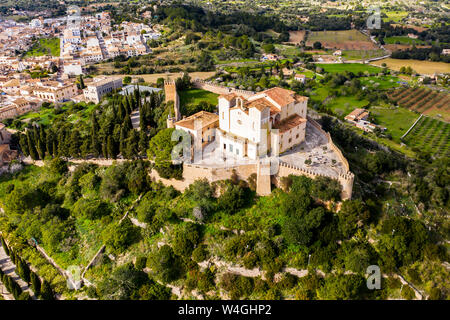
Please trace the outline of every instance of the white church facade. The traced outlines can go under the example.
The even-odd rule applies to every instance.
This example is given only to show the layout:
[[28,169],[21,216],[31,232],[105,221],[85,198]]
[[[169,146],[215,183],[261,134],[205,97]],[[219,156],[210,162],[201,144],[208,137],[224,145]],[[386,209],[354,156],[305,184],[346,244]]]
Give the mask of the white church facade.
[[246,99],[233,93],[219,96],[219,127],[216,131],[216,137],[220,151],[223,157],[243,158],[256,159],[267,154],[276,155],[282,153],[304,141],[306,132],[306,118],[308,98],[297,94],[293,91],[275,87],[256,94]]

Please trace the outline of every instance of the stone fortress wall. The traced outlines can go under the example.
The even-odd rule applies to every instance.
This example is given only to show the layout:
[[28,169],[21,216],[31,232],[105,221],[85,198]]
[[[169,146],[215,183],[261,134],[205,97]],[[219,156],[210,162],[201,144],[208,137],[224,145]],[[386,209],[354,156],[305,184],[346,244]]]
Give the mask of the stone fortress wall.
[[255,92],[251,91],[232,88],[220,85],[214,84],[214,83],[198,79],[197,79],[193,81],[193,83],[194,87],[208,91],[218,94],[227,94],[234,93],[238,95],[242,96],[245,98],[247,98],[255,94]]

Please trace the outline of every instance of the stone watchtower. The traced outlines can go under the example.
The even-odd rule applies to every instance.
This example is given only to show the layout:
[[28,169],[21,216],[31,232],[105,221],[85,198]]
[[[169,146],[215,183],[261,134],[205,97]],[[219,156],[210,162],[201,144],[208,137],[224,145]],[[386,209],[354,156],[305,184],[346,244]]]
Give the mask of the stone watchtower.
[[164,81],[165,103],[173,102],[174,106],[174,113],[173,111],[174,116],[169,115],[167,121],[167,127],[169,128],[173,128],[175,123],[181,119],[181,115],[179,109],[179,103],[180,105],[179,98],[176,88],[175,81],[171,80],[167,80],[165,81]]

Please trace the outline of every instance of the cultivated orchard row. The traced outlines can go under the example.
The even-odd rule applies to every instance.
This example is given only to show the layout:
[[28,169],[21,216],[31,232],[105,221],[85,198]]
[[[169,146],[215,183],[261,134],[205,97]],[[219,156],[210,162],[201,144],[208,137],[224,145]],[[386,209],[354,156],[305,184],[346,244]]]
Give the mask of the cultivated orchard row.
[[443,116],[449,112],[450,112],[450,95],[446,93],[433,90],[421,87],[423,88],[403,88],[396,90],[389,94],[390,99],[396,103],[401,106],[418,112],[427,114],[436,109],[442,112]]
[[409,146],[425,152],[430,152],[435,155],[440,156],[450,156],[450,142],[449,138],[450,134],[450,124],[428,117],[422,117],[410,133],[404,138],[404,142]]

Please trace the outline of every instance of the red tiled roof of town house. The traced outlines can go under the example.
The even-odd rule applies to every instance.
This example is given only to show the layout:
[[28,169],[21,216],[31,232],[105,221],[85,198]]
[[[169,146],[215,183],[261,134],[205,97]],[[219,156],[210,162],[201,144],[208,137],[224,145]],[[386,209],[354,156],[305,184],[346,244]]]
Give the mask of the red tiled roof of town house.
[[363,119],[369,115],[368,111],[365,109],[357,108],[354,110],[345,117],[345,119],[349,119],[357,121]]

